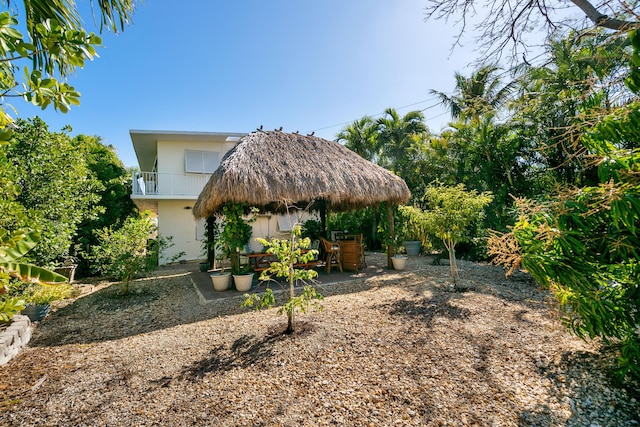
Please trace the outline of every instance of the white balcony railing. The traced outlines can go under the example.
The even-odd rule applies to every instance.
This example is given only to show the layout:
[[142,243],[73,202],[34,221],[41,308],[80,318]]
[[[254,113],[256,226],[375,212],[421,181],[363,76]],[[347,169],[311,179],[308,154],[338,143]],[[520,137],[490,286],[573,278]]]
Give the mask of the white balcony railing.
[[132,185],[132,195],[137,196],[192,196],[196,199],[211,176],[210,174],[178,174],[147,172],[137,172],[133,174]]

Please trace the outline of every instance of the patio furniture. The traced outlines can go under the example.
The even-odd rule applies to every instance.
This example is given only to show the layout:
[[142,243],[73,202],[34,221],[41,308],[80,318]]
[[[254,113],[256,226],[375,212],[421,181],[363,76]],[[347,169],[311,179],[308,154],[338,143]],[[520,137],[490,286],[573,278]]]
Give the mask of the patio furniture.
[[343,271],[340,254],[340,244],[336,242],[331,242],[326,239],[321,237],[321,244],[323,245],[324,253],[324,259],[326,266],[326,273],[329,274],[334,266],[337,266],[340,272],[344,272]]
[[361,268],[366,267],[366,263],[363,244],[363,234],[352,234],[350,235],[344,235],[340,241],[340,250],[341,260],[343,268],[357,271]]
[[254,253],[249,255],[248,253],[247,258],[249,258],[249,262],[253,267],[254,272],[260,272],[269,268],[271,262],[277,261],[277,258],[273,254],[263,253]]
[[[265,270],[269,268],[271,263],[277,261],[277,257],[275,255],[266,253],[252,253],[245,256],[249,259],[249,263],[253,266],[253,272],[260,272]],[[307,269],[314,268],[318,266],[318,259],[313,259],[306,263],[297,263],[292,266],[295,268],[302,268]]]

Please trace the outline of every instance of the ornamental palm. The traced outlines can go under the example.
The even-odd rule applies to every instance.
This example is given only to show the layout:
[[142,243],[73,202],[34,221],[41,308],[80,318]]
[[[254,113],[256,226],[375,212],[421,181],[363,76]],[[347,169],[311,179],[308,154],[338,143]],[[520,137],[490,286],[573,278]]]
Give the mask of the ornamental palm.
[[381,157],[379,163],[382,166],[399,174],[402,176],[406,168],[420,151],[420,144],[428,133],[428,129],[424,121],[424,115],[419,111],[411,111],[402,117],[392,108],[385,109],[385,115],[377,120],[378,132],[378,141],[380,148],[380,153]]
[[482,116],[487,114],[494,115],[506,102],[513,89],[515,82],[502,86],[502,82],[496,74],[498,70],[497,66],[490,65],[481,67],[468,78],[459,73],[455,73],[456,86],[454,94],[450,96],[442,92],[431,90],[431,93],[437,96],[441,99],[442,104],[449,108],[453,120],[460,119],[465,122],[476,121]]
[[371,116],[365,116],[360,119],[353,122],[336,135],[336,140],[340,142],[344,141],[346,147],[358,154],[362,157],[375,163],[379,156],[377,138],[377,132],[376,123]]

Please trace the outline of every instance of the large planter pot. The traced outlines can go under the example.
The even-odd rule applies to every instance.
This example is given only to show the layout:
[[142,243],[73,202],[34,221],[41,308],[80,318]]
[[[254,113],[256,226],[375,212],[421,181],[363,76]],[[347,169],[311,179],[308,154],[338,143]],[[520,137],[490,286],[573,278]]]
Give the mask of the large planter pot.
[[214,273],[210,275],[213,284],[214,290],[219,291],[225,291],[229,289],[231,278],[231,273]]
[[235,287],[237,291],[242,292],[246,292],[250,290],[253,281],[254,273],[238,275],[233,275]]
[[394,255],[392,258],[392,263],[395,271],[396,270],[401,271],[405,269],[406,268],[407,256],[401,255]]
[[73,283],[74,281],[74,277],[77,266],[76,264],[70,264],[60,267],[58,267],[54,268],[54,272],[62,275],[66,277],[69,281],[69,283]]
[[48,313],[50,309],[50,304],[38,304],[36,305],[29,305],[24,308],[21,313],[26,316],[32,321],[39,321],[43,320]]
[[417,256],[420,254],[421,246],[421,242],[419,241],[404,241],[403,243],[406,250],[407,255],[410,256]]

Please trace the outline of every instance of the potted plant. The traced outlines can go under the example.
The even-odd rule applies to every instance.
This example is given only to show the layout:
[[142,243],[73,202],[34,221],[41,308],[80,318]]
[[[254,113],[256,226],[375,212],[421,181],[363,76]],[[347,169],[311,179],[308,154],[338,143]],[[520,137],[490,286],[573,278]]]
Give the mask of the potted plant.
[[53,270],[54,272],[66,277],[68,279],[69,283],[73,283],[76,270],[78,266],[78,261],[75,257],[69,256],[64,259],[62,266],[55,267]]
[[231,280],[231,272],[226,272],[223,270],[219,272],[210,273],[210,278],[211,276],[213,286],[215,291],[224,291],[228,290]]
[[216,271],[210,274],[214,290],[219,291],[224,291],[228,290],[231,280],[231,272],[225,272],[225,268],[226,254],[223,253],[215,259],[217,259],[221,267],[220,271]]
[[26,307],[22,310],[22,314],[28,316],[31,321],[41,321],[48,313],[51,306],[51,302],[61,300],[70,296],[73,292],[73,287],[67,284],[47,285],[42,285],[25,282],[20,282],[12,287],[10,292],[21,297],[26,303]]
[[[222,226],[220,231],[218,240],[220,244],[229,255],[231,267],[231,273],[234,278],[234,283],[238,291],[244,292],[250,289],[254,274],[248,265],[241,269],[240,260],[240,252],[248,244],[252,234],[251,222],[255,221],[255,216],[249,219],[245,219],[246,204],[232,203],[228,203],[223,206],[221,213],[222,219]],[[252,208],[248,209],[250,213],[255,213],[257,209]]]
[[428,228],[424,211],[418,207],[412,206],[400,206],[399,211],[401,218],[403,233],[405,236],[404,245],[408,256],[417,256],[420,254],[422,245],[426,247],[430,244],[428,234]]
[[247,264],[248,265],[243,266],[237,274],[233,274],[234,282],[235,287],[237,291],[242,292],[246,292],[250,290],[252,285],[254,276],[254,272],[252,271],[251,266]]
[[394,254],[392,258],[392,262],[394,270],[402,271],[406,268],[406,264],[408,257],[405,252],[405,248],[401,245],[394,246]]

